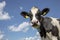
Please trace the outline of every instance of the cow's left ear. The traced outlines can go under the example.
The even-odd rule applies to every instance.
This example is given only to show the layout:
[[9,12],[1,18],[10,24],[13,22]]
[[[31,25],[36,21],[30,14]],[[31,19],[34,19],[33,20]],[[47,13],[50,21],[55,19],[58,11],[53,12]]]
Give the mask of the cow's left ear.
[[21,11],[21,15],[25,18],[29,18],[28,12],[23,11],[22,13]]
[[45,8],[42,10],[42,14],[40,14],[44,16],[49,12],[49,8]]

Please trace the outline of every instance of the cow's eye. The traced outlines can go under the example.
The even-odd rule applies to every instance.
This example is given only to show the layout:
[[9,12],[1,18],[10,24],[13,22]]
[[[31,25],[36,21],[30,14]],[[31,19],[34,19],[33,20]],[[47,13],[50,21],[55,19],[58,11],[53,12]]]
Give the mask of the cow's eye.
[[38,18],[38,14],[34,15],[37,17],[35,18]]
[[31,13],[29,16],[30,17],[32,17]]
[[40,13],[36,14],[36,16],[41,16],[38,14]]
[[40,16],[39,13],[35,15],[38,20]]

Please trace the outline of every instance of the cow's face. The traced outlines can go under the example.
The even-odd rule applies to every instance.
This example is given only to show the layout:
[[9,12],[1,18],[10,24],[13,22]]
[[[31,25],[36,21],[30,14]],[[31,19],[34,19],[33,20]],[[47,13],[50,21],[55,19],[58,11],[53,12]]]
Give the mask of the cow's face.
[[33,27],[39,27],[41,23],[40,24],[41,17],[42,19],[41,15],[43,15],[43,16],[47,14],[49,10],[50,9],[46,8],[41,11],[36,7],[32,7],[29,13],[24,11],[20,14],[25,18],[26,18],[30,17],[31,23]]

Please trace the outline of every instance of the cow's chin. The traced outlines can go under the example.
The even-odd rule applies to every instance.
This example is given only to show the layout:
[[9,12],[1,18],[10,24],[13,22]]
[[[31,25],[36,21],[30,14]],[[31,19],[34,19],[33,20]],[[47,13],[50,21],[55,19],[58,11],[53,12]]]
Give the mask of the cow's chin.
[[37,28],[39,28],[40,25],[32,25],[32,27]]

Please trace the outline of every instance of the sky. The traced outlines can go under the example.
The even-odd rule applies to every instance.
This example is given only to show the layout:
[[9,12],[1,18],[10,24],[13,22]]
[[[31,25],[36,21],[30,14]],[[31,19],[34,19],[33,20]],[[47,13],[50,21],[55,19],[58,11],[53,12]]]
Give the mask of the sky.
[[60,18],[60,0],[0,0],[0,40],[40,40],[40,37],[38,32],[37,29],[33,28],[32,27],[29,23],[30,22],[29,18],[27,19],[24,18],[19,14],[23,11],[27,11],[28,12],[33,6],[37,6],[42,12],[42,9],[47,8],[51,9],[50,10],[48,14],[45,16],[50,17]]

